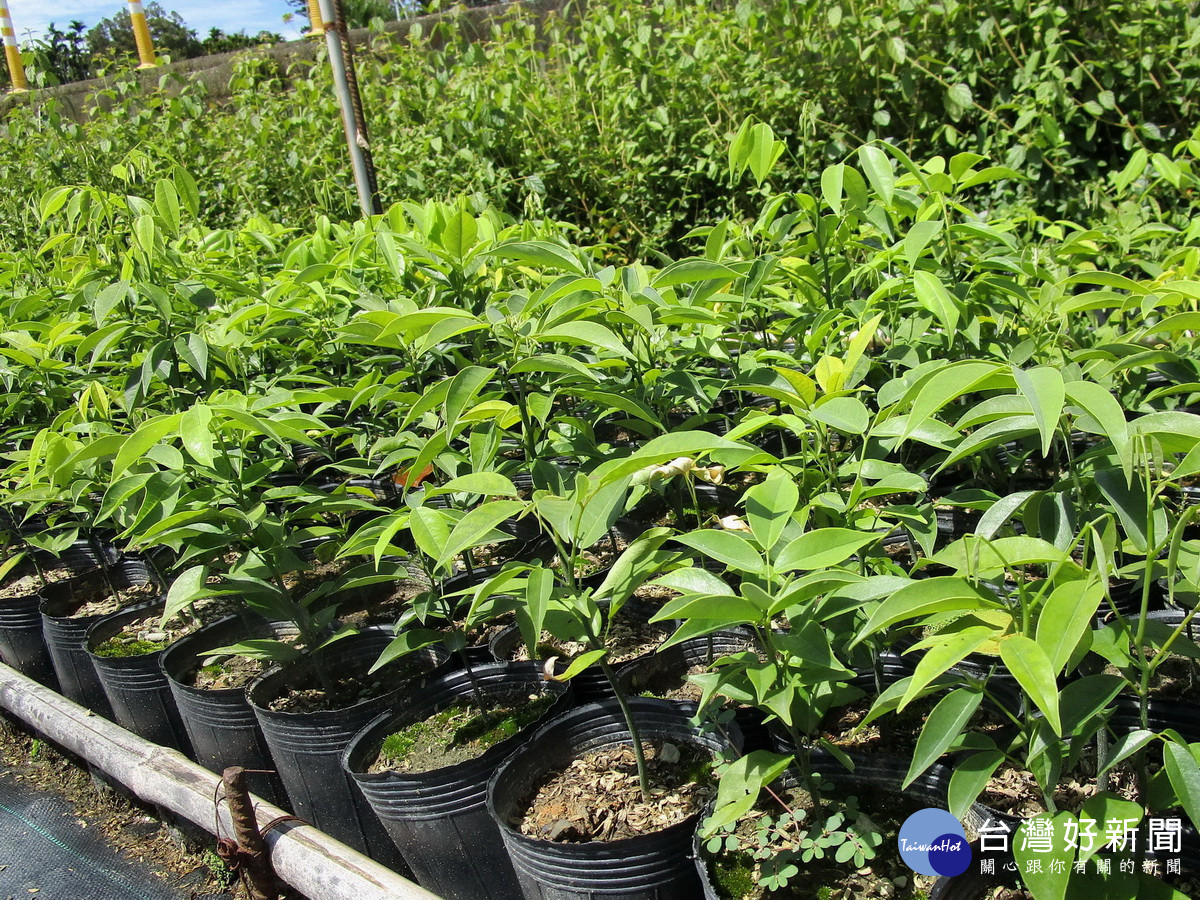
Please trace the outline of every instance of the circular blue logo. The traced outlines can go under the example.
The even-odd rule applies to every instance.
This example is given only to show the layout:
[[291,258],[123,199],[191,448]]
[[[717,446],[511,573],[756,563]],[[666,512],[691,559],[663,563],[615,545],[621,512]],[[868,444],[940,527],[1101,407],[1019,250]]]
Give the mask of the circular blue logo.
[[898,839],[898,846],[903,862],[916,872],[932,877],[959,875],[971,865],[972,854],[963,826],[953,815],[941,809],[927,808],[917,812],[907,818],[901,828]]

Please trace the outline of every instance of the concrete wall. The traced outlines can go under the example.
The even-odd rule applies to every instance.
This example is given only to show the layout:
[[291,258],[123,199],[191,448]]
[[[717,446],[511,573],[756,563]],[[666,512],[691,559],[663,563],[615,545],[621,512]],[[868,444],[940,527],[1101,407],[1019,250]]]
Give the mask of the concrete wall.
[[[275,60],[285,74],[294,62],[315,60],[324,42],[321,38],[280,43],[269,47],[225,53],[175,62],[153,69],[133,72],[143,92],[161,90],[169,95],[179,93],[182,85],[199,81],[205,86],[209,100],[220,100],[230,97],[229,85],[235,60],[248,56]],[[444,12],[387,24],[382,36],[361,28],[350,32],[353,46],[357,48],[381,41],[400,42],[406,39],[414,25],[420,24],[427,35],[435,24],[445,21],[454,22],[463,36],[470,40],[477,40],[489,34],[491,21],[503,14],[511,4],[500,3],[471,9],[461,7]],[[29,91],[25,93],[0,96],[0,118],[17,105],[38,104],[52,98],[59,102],[61,113],[82,122],[93,108],[107,109],[112,102],[101,93],[118,81],[113,76]],[[560,11],[567,5],[568,0],[522,0],[522,8],[539,19]]]

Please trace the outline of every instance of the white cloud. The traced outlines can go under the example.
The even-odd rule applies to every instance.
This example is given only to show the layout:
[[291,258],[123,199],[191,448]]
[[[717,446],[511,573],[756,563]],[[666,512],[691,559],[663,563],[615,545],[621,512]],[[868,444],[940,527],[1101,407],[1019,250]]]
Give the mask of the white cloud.
[[[282,17],[292,9],[284,0],[158,0],[165,9],[176,12],[203,38],[213,26],[229,33],[244,30],[251,35],[263,29],[278,33],[289,39],[299,38],[305,23],[297,21],[285,25]],[[123,7],[123,0],[9,0],[9,8],[18,35],[22,38],[40,36],[51,22],[63,29],[73,20],[81,21],[89,28],[102,19],[111,16]]]

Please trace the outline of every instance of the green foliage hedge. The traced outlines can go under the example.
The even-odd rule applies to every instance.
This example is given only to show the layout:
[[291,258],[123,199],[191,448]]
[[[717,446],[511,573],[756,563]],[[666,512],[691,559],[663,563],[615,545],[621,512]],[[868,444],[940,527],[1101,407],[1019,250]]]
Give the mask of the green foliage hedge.
[[[703,4],[687,0],[607,0],[553,19],[544,34],[520,8],[509,12],[480,44],[425,34],[398,46],[381,41],[359,56],[383,199],[446,197],[465,192],[514,214],[541,214],[576,223],[591,241],[611,242],[626,254],[675,249],[692,226],[757,209],[763,194],[729,186],[723,157],[734,130],[749,115],[770,123],[789,148],[771,183],[774,190],[811,190],[813,175],[872,138],[894,141],[917,159],[969,149],[1015,168],[1028,180],[997,185],[993,202],[1020,202],[1049,217],[1083,221],[1106,210],[1106,177],[1124,165],[1132,150],[1165,151],[1197,126],[1200,21],[1189,4],[1155,0],[1053,4],[895,0]],[[259,213],[289,225],[310,225],[315,210],[340,219],[354,214],[345,153],[325,60],[281,74],[271,62],[249,58],[238,68],[229,102],[209,103],[196,86],[175,98],[141,94],[123,82],[108,91],[114,109],[79,127],[48,107],[10,113],[0,151],[0,171],[27,189],[77,182],[126,194],[129,180],[151,182],[178,163],[196,176],[209,225],[227,226]],[[25,188],[0,198],[0,224],[17,246],[37,246]]]

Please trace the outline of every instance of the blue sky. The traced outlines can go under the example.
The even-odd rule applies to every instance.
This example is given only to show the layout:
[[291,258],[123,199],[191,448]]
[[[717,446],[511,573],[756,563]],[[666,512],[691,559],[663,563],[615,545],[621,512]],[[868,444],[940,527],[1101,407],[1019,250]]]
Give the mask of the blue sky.
[[[303,15],[291,24],[285,24],[282,19],[292,9],[285,0],[158,0],[165,9],[177,12],[202,38],[213,26],[228,32],[244,30],[251,35],[263,29],[278,33],[289,39],[300,37],[305,23]],[[80,20],[90,27],[102,19],[112,15],[126,5],[125,0],[8,0],[8,5],[19,38],[39,34],[52,22],[62,29],[72,20]]]

